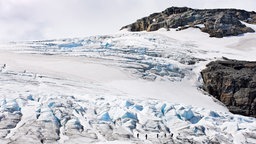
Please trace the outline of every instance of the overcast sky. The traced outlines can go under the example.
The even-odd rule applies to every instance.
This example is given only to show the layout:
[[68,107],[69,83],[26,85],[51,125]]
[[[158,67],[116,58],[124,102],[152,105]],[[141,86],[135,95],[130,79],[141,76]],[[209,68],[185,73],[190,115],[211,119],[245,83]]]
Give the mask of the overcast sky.
[[106,34],[115,33],[123,26],[131,23],[140,18],[148,15],[154,12],[159,12],[171,6],[186,6],[194,8],[237,8],[256,11],[256,0],[0,0],[0,41],[32,40],[41,39],[63,38],[68,37],[83,37],[93,35]]

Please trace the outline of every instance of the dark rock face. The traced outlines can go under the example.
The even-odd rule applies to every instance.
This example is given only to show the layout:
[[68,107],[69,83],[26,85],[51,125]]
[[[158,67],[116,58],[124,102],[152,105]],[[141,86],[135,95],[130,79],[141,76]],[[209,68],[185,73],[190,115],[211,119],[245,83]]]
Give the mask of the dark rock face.
[[[205,9],[201,10],[197,9],[193,9],[185,7],[172,7],[163,11],[163,12],[151,14],[150,16],[137,20],[136,22],[121,28],[122,29],[128,28],[131,31],[155,31],[161,28],[167,28],[165,29],[174,28],[182,27],[177,30],[181,30],[189,27],[193,27],[200,28],[202,32],[206,32],[206,33],[210,34],[210,37],[216,37],[220,38],[226,36],[233,36],[249,32],[255,32],[252,28],[246,26],[239,21],[243,21],[252,24],[256,24],[256,12],[249,12],[244,10],[230,9]],[[203,23],[204,27],[203,28],[195,26]]]
[[201,73],[204,83],[204,89],[227,106],[231,112],[238,114],[243,114],[241,115],[256,117],[256,62],[239,61],[233,60],[226,60],[224,61],[215,61],[208,64],[206,69],[204,69]]

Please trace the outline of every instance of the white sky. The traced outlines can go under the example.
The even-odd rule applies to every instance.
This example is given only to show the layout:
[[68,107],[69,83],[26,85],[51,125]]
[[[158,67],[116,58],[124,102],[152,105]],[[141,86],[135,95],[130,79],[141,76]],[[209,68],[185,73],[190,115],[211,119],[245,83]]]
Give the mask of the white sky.
[[140,18],[141,18],[155,12],[159,12],[171,6],[186,6],[194,8],[237,8],[256,11],[256,0],[0,0],[0,41],[30,40],[59,38],[72,37],[82,37],[91,35],[108,34],[117,32],[122,26],[129,24]]

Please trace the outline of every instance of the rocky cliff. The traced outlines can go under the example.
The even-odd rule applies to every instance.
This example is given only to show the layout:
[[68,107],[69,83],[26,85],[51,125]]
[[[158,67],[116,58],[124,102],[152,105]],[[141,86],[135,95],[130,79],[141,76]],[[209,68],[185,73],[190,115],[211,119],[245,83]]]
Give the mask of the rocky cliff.
[[123,27],[120,29],[128,29],[131,31],[155,31],[161,28],[167,28],[165,29],[174,28],[179,28],[176,30],[181,30],[189,27],[193,27],[198,28],[203,32],[207,33],[212,37],[217,37],[219,38],[227,36],[233,36],[249,32],[255,32],[253,29],[241,23],[241,21],[246,22],[252,24],[256,24],[256,12],[249,12],[244,10],[232,9],[195,9],[184,7],[171,7],[159,13],[154,13],[147,17],[142,18],[131,24]]
[[252,62],[232,60],[228,60],[221,61],[215,61],[208,64],[206,69],[204,69],[201,73],[204,83],[204,89],[216,98],[225,104],[229,109],[233,113],[256,117],[256,62]]

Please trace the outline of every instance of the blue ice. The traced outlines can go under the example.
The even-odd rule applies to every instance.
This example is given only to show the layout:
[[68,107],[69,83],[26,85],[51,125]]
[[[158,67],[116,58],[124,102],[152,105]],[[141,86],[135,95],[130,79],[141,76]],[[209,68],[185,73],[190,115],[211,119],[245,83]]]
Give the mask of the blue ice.
[[122,117],[123,119],[128,118],[129,119],[133,119],[137,120],[137,115],[129,112],[126,112]]
[[109,113],[107,112],[102,115],[100,120],[105,121],[112,121],[112,119],[110,117]]
[[129,101],[126,101],[125,106],[128,108],[133,105],[134,105],[134,103]]
[[61,44],[60,43],[59,48],[71,48],[83,46],[81,43],[77,43],[72,42],[72,43]]
[[143,109],[143,106],[141,105],[135,105],[135,108],[140,111],[144,110]]

